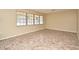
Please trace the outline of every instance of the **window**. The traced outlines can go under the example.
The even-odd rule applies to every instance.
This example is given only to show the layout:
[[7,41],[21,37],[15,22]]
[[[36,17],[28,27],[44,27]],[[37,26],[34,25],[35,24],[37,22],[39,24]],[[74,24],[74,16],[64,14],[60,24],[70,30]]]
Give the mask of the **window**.
[[17,26],[24,25],[26,25],[26,16],[22,15],[17,15]]
[[40,24],[43,24],[43,16],[40,16]]
[[26,25],[28,25],[39,24],[43,24],[43,16],[36,15],[30,14],[26,14],[26,12],[17,12],[17,26]]
[[35,15],[35,24],[40,24],[39,20],[40,22],[39,17],[38,15],[37,15]]
[[29,25],[33,25],[33,14],[27,14],[27,24]]

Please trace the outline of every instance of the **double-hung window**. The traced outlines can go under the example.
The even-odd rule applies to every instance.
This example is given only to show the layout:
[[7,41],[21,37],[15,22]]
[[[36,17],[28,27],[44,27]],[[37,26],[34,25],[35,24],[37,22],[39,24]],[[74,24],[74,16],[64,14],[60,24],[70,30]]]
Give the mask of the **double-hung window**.
[[43,16],[40,16],[40,24],[43,24],[44,20],[43,21]]
[[27,13],[26,15],[26,12],[17,12],[17,26],[26,25],[35,25],[33,24],[37,25],[40,24],[38,25],[43,24],[44,21],[43,16],[39,15],[41,16],[38,15],[30,14]]
[[40,17],[37,15],[35,15],[35,22],[33,23],[37,24],[41,24],[39,23],[40,21]]
[[33,25],[33,14],[27,14],[27,25]]
[[18,14],[17,12],[17,26],[26,25],[26,13],[19,12]]

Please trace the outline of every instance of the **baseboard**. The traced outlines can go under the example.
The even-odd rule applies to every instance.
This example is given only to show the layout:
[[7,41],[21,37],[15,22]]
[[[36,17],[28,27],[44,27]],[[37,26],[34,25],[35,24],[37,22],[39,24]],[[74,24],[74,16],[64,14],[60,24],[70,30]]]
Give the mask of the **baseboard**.
[[[50,30],[54,30],[61,31],[63,30],[52,29],[48,28],[43,28],[45,29],[35,30],[37,31],[32,31],[27,33],[23,33],[21,34],[15,35],[8,37],[0,39],[1,40],[9,39],[10,38],[19,36],[30,33],[42,30],[46,29]],[[71,31],[63,31],[65,32],[69,32]],[[70,32],[72,33],[76,33],[78,32]]]
[[25,33],[21,33],[23,34],[15,35],[14,35],[7,37],[0,39],[1,40],[9,39],[10,38],[22,35],[27,34]]
[[45,29],[53,30],[62,31],[67,32],[76,33],[78,32],[72,31],[63,30],[55,29],[47,28]]
[[0,39],[1,40],[3,40],[15,37],[19,36],[30,33],[42,30],[43,30],[45,29],[42,29],[38,30],[29,32],[16,35],[11,36],[4,38]]

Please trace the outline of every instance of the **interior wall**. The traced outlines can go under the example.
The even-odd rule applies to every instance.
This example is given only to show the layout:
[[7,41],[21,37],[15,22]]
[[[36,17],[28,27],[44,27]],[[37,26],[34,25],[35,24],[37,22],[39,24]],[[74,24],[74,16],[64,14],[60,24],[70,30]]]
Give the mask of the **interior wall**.
[[78,41],[79,39],[79,10],[77,10],[77,29]]
[[[42,25],[33,25],[29,26],[31,25],[27,26],[16,26],[16,11],[20,11],[30,13],[41,15],[44,15],[37,12],[30,10],[22,10],[8,9],[0,9],[0,40],[5,39],[7,38],[16,36],[21,35],[23,34],[32,32],[44,29],[44,28],[49,29],[58,30],[62,31],[75,32],[76,33],[77,32],[77,28],[75,27],[77,27],[76,12],[75,10],[71,10],[59,12],[54,12],[49,14],[45,14],[44,16],[45,18],[44,23],[46,24]],[[78,17],[79,15],[79,9],[78,11]],[[79,22],[78,20],[78,24],[79,26]],[[79,32],[79,29],[78,30]],[[78,35],[79,37],[79,34]]]
[[42,15],[42,14],[32,11],[28,10],[17,10],[13,9],[15,10],[11,9],[3,9],[1,10],[0,8],[0,40],[12,37],[20,35],[27,33],[33,32],[36,31],[43,29],[44,29],[44,25],[35,25],[29,26],[31,25],[27,26],[16,26],[16,11],[23,11],[28,13],[32,13]]
[[45,22],[46,26],[46,28],[49,29],[58,30],[62,31],[75,32],[76,34],[77,30],[77,27],[76,29],[77,24],[75,23],[77,23],[76,16],[76,11],[74,10],[69,10],[65,11],[55,12],[45,15],[46,24]]

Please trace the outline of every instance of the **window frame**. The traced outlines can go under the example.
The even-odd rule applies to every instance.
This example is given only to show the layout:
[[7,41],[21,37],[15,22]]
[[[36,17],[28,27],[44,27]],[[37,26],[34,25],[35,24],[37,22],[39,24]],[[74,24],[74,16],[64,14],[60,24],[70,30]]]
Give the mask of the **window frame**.
[[[27,19],[26,21],[27,18],[26,15],[16,14],[16,26],[26,26],[27,24]],[[18,21],[17,23],[18,19],[17,16],[24,16],[26,19],[25,20],[25,25],[21,25],[21,22],[20,25],[17,25]]]
[[[27,25],[34,25],[34,18],[33,15],[35,14],[28,13],[27,12]],[[28,19],[28,15],[28,14],[32,15],[30,16],[29,17],[33,17],[30,19],[31,18]],[[28,24],[28,20],[29,20],[31,21],[31,24]]]
[[[18,11],[16,11],[16,22],[16,26],[20,27],[21,26],[26,26],[27,25],[27,19],[26,15],[27,15],[26,12]],[[18,21],[17,16],[24,16],[26,19],[25,18],[26,23],[25,21],[26,24],[24,25],[17,25],[18,22],[17,21]]]
[[[43,15],[33,14],[33,13],[27,13],[27,12],[18,11],[16,12],[16,26],[29,26],[29,25],[32,26],[32,25],[43,25],[44,24],[44,16]],[[21,25],[21,24],[20,25],[17,25],[18,22],[17,21],[18,21],[17,16],[24,16],[25,17],[25,22],[24,23],[25,23],[25,25]],[[31,14],[33,18],[32,18],[32,24],[28,24],[28,14]],[[43,17],[43,24],[40,23],[41,20],[40,20],[40,16],[42,16]],[[36,21],[36,18],[35,17],[37,17],[38,20]],[[38,23],[35,23],[35,21]],[[31,19],[29,18],[29,19]],[[20,13],[20,14],[19,14]],[[35,15],[36,15],[36,16]],[[30,17],[30,16],[29,17]]]
[[[40,19],[39,15],[35,14],[34,17],[34,23],[36,25],[40,25]],[[35,17],[36,16],[38,16],[39,20],[38,18],[38,23],[35,23],[36,18]]]
[[[41,14],[40,18],[42,16],[42,20],[42,24],[40,22],[40,26],[41,25],[43,25],[44,23],[44,15],[43,17]],[[40,21],[41,21],[41,20],[40,19]]]

